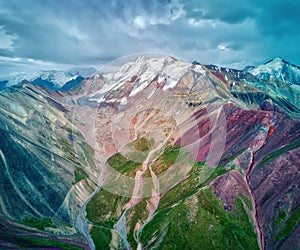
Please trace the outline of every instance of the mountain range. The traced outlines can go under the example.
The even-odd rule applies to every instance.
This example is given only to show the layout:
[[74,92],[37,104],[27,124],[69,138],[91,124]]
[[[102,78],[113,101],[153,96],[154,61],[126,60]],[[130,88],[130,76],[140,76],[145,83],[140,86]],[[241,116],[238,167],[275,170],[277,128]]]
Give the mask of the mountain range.
[[300,187],[300,145],[300,72],[298,67],[278,57],[262,65],[239,70],[213,65],[203,65],[196,61],[189,63],[172,57],[154,58],[140,56],[112,72],[103,74],[92,69],[88,73],[57,71],[43,71],[30,76],[20,75],[2,81],[3,88],[0,92],[0,174],[0,246],[4,248],[45,248],[49,247],[81,249],[299,249]]
[[18,84],[25,80],[37,85],[43,86],[53,90],[68,90],[76,86],[84,79],[91,76],[96,72],[96,68],[74,68],[67,71],[59,70],[44,70],[32,73],[17,73],[11,74],[7,76],[0,76],[0,89],[4,89],[4,88]]

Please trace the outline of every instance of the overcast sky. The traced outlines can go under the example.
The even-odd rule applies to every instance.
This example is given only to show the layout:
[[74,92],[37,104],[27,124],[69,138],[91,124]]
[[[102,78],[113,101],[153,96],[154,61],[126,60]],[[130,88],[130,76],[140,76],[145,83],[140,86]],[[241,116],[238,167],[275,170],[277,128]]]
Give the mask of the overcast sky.
[[10,72],[55,68],[66,68],[74,66],[90,65],[98,67],[112,60],[132,53],[155,52],[161,52],[181,57],[189,61],[197,60],[202,63],[211,63],[221,65],[234,63],[242,61],[251,64],[263,62],[277,56],[300,66],[300,0],[191,0],[187,1],[179,0],[146,0],[142,1],[134,0],[37,0],[0,0],[0,74],[6,74]]

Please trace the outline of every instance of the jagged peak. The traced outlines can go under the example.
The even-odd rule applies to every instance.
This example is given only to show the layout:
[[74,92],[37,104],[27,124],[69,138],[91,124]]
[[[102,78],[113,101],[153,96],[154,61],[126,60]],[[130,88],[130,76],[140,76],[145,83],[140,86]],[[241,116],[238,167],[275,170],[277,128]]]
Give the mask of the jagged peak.
[[141,55],[137,57],[132,61],[136,63],[139,62],[143,62],[148,60],[149,58],[150,60],[150,57],[143,55]]
[[150,60],[154,60],[169,61],[177,61],[179,60],[174,57],[169,55],[165,56],[158,56],[156,57],[144,55],[141,55],[137,57],[132,61],[130,62],[138,63],[142,62],[146,62]]
[[287,65],[298,68],[299,70],[300,68],[300,67],[292,63],[291,63],[280,57],[276,57],[264,63],[263,65],[269,65],[273,64],[282,65]]
[[194,65],[200,65],[202,64],[195,60],[191,63]]
[[276,63],[280,62],[278,63],[284,62],[284,59],[283,59],[279,57],[276,57],[264,63],[264,65],[268,64],[272,62],[278,62]]
[[290,63],[283,59],[279,57],[277,57],[265,63],[254,68],[249,70],[250,73],[264,80],[268,80],[272,78],[274,78],[279,80],[284,81],[290,84],[299,84],[300,82],[300,67]]
[[282,68],[284,68],[282,67],[286,64],[285,62],[282,58],[278,57],[277,57],[275,58],[274,58],[268,61],[260,66],[257,67],[259,67],[263,66],[266,67],[273,68],[278,70]]

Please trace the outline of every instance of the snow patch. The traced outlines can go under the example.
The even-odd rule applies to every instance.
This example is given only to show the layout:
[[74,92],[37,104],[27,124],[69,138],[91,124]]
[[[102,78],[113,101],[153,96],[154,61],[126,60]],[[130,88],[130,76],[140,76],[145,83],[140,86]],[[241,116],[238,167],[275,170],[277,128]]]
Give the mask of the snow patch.
[[194,71],[203,75],[207,74],[205,73],[207,72],[203,69],[201,65],[195,65],[194,70],[193,68]]
[[[164,85],[164,90],[174,87],[185,73],[190,69],[190,63],[180,61],[168,56],[163,58],[151,58],[143,56],[139,56],[136,60],[128,62],[120,68],[117,72],[102,75],[109,86],[114,86],[110,88],[110,89],[119,87],[127,81],[131,80],[132,76],[137,76],[139,80],[135,84],[135,85],[130,95],[131,97],[143,89],[158,75],[160,82],[162,78],[167,78],[167,82],[165,86]],[[100,94],[104,92],[109,90],[108,87],[102,89],[96,94]]]

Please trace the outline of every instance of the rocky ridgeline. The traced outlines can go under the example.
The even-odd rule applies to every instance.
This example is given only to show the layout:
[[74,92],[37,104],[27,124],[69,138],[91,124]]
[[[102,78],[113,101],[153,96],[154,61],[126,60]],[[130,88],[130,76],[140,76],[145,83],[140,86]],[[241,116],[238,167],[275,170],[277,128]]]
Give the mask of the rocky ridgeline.
[[[161,58],[139,57],[112,73],[94,75],[81,81],[79,86],[61,91],[54,91],[26,82],[0,91],[1,170],[1,221],[7,220],[21,228],[26,233],[30,227],[40,230],[53,240],[52,244],[65,243],[63,239],[57,239],[55,234],[70,237],[70,245],[87,244],[80,235],[84,234],[89,240],[89,247],[123,247],[151,249],[162,245],[166,249],[190,247],[211,248],[240,246],[245,249],[283,249],[297,246],[299,204],[299,141],[300,137],[299,106],[299,93],[294,90],[298,83],[274,76],[267,79],[260,74],[264,68],[252,68],[246,71],[230,69],[211,65],[190,64],[171,57]],[[0,243],[18,246],[19,238],[5,239]],[[280,71],[277,61],[266,65]],[[12,236],[15,225],[10,227]],[[86,209],[87,220],[83,217]],[[87,233],[94,239],[92,243]]]

